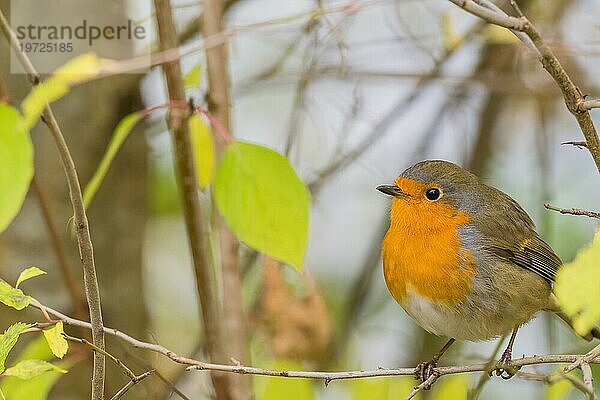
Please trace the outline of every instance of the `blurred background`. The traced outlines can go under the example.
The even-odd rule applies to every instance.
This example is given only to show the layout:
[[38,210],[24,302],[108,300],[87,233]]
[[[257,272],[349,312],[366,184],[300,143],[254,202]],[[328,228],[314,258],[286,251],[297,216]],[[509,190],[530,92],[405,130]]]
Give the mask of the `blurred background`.
[[[486,25],[445,0],[313,1],[229,0],[224,2],[227,27],[250,26],[233,32],[228,43],[231,90],[232,132],[236,138],[262,144],[285,154],[311,189],[310,240],[304,275],[242,247],[243,300],[249,328],[250,365],[294,369],[346,370],[412,366],[431,357],[447,339],[429,335],[413,323],[387,292],[381,273],[380,244],[388,225],[389,199],[374,189],[378,184],[389,183],[407,167],[422,159],[446,159],[460,164],[515,198],[533,217],[540,233],[566,262],[590,241],[597,226],[591,219],[561,215],[544,209],[546,201],[558,207],[598,209],[600,190],[596,168],[587,151],[560,143],[583,138],[559,91],[533,54],[506,31]],[[159,343],[183,355],[203,359],[202,338],[193,273],[174,175],[171,144],[163,113],[155,112],[132,133],[119,153],[89,212],[106,324],[142,339]],[[65,181],[52,140],[44,125],[32,131],[36,152],[36,190],[32,190],[21,214],[0,240],[0,275],[11,282],[25,266],[38,265],[50,274],[28,285],[28,291],[43,303],[72,315],[85,316],[85,307],[74,307],[73,298],[81,300],[81,274],[74,241],[68,235],[67,222],[71,213]],[[54,106],[84,183],[93,174],[117,123],[127,114],[168,100],[161,69],[157,67],[144,74],[111,77],[79,86]],[[520,0],[521,9],[534,22],[582,91],[596,97],[600,92],[600,3],[596,0]],[[254,378],[254,391],[257,399],[369,399],[404,398],[414,383],[404,377],[330,383]],[[153,364],[165,380],[152,376],[124,398],[211,398],[210,380],[204,372],[188,373],[164,358],[126,348],[111,338],[108,346],[140,371]],[[540,315],[520,331],[513,356],[563,352],[580,354],[593,346],[570,332],[563,323],[548,315]],[[583,398],[568,386],[552,387],[516,378],[506,382],[496,377],[484,387],[479,399]],[[184,0],[171,2],[183,46],[199,45],[202,2]],[[89,361],[80,361],[54,386],[49,399],[81,399],[89,392]],[[456,344],[443,359],[442,365],[482,362],[492,357],[497,342]],[[202,77],[197,87],[188,89],[187,95],[201,105],[207,92],[205,54],[196,52],[181,59],[184,74],[199,67]],[[17,104],[30,89],[24,76],[10,75],[6,40],[0,40],[0,70]],[[479,374],[461,376],[452,389],[443,390],[443,379],[420,398],[455,398],[450,390],[476,385]],[[58,261],[39,204],[47,206],[66,254]],[[109,364],[109,394],[128,380]],[[2,328],[21,317],[2,308]],[[74,277],[71,287],[65,284],[61,266]],[[136,16],[135,4],[129,4],[124,10]],[[9,12],[8,1],[0,0],[2,11]],[[598,111],[591,112],[599,125]]]

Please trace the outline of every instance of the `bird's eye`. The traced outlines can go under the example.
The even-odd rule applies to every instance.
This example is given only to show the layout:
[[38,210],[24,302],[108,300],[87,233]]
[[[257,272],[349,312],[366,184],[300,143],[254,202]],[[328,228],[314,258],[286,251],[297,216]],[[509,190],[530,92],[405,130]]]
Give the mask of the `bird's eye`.
[[441,195],[441,193],[439,189],[435,188],[431,188],[427,190],[425,194],[428,200],[433,201],[435,201],[439,199]]

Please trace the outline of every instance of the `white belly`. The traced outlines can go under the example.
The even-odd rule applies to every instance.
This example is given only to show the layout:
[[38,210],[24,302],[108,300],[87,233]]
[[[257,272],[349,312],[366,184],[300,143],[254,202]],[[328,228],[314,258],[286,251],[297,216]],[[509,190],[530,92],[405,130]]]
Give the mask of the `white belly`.
[[401,305],[410,316],[423,328],[429,332],[439,336],[444,336],[462,340],[478,341],[491,339],[508,333],[515,328],[515,321],[511,318],[490,318],[470,307],[461,305],[456,307],[435,304],[427,298],[420,295],[409,287],[407,291],[407,295]]

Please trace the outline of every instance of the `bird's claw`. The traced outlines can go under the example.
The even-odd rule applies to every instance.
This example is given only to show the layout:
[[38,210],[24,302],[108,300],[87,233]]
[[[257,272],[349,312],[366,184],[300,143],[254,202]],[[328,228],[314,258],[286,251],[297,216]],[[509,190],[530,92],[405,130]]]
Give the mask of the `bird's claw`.
[[512,365],[512,352],[508,349],[504,351],[504,352],[498,362],[496,368],[490,372],[490,376],[493,374],[507,380],[511,378],[521,369]]
[[[437,371],[435,369],[437,366],[437,360],[434,359],[429,361],[418,364],[415,371],[415,379],[419,380],[422,383],[424,383],[434,375],[437,375]],[[423,390],[428,390],[431,388],[431,384],[430,384],[423,387]]]

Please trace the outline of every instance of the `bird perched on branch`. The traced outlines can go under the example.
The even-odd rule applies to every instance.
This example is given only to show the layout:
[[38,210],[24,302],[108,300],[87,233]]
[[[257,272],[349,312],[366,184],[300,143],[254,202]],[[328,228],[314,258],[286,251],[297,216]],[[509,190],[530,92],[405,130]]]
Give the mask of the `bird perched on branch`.
[[[515,374],[510,368],[512,349],[518,328],[530,320],[537,311],[544,310],[554,312],[569,323],[568,317],[561,312],[552,291],[553,280],[562,262],[552,249],[537,233],[530,217],[510,196],[495,188],[482,183],[477,176],[450,162],[438,160],[427,160],[418,163],[405,170],[391,185],[378,185],[377,190],[393,197],[391,209],[391,222],[382,244],[383,267],[386,284],[393,297],[420,326],[433,334],[450,337],[449,341],[430,361],[421,363],[417,369],[418,378],[424,381],[431,375],[439,359],[456,339],[474,341],[487,340],[512,333],[507,347],[502,356],[497,374],[507,378]],[[586,338],[600,338],[600,329],[594,328]]]

